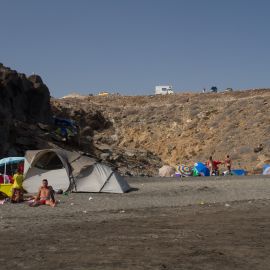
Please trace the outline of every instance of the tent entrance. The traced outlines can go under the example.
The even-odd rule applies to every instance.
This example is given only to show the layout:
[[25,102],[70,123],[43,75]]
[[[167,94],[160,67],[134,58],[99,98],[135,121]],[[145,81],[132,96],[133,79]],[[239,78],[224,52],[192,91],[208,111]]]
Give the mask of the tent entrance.
[[36,161],[32,166],[43,170],[55,170],[64,168],[64,166],[61,160],[56,153],[52,152],[49,152],[43,155],[39,158]]

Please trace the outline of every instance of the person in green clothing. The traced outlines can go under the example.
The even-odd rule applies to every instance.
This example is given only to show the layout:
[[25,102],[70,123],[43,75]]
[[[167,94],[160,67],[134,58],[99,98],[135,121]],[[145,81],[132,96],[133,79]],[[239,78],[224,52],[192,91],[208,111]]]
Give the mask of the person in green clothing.
[[22,202],[23,200],[23,190],[22,186],[23,180],[23,175],[21,171],[19,169],[13,176],[14,183],[13,184],[12,189],[12,193],[11,202],[16,203]]

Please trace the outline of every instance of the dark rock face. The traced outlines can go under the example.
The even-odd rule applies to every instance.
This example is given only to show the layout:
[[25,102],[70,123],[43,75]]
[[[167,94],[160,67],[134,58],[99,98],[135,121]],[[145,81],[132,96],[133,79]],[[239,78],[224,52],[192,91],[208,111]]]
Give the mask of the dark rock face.
[[[100,106],[87,99],[78,100],[73,98],[63,99],[51,99],[49,91],[39,75],[32,75],[28,77],[4,66],[0,62],[0,158],[7,156],[23,156],[27,150],[53,148],[57,147],[71,151],[79,151],[84,154],[93,157],[102,162],[116,169],[123,175],[152,175],[156,174],[157,170],[161,165],[161,160],[150,151],[144,151],[137,149],[128,150],[118,146],[119,141],[118,130],[114,127],[114,123],[107,114],[105,115]],[[63,140],[57,131],[59,128],[51,116],[73,120],[76,124],[77,131],[70,138]],[[133,110],[132,114],[137,113]]]
[[[15,71],[0,64],[0,156],[7,155],[19,139],[20,133],[15,124],[15,122],[20,121],[26,123],[35,123],[39,122],[44,123],[49,123],[52,119],[50,104],[50,95],[49,90],[38,75],[33,75],[28,78],[23,74],[18,73]],[[17,134],[14,137],[13,134]]]

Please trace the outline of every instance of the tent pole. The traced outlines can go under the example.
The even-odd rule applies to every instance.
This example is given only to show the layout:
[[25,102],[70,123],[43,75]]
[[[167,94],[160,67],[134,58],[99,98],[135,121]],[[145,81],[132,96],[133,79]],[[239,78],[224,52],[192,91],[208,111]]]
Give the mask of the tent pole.
[[102,190],[108,182],[114,173],[114,171],[112,171],[109,176],[104,183],[100,189],[99,193],[100,192],[102,191]]

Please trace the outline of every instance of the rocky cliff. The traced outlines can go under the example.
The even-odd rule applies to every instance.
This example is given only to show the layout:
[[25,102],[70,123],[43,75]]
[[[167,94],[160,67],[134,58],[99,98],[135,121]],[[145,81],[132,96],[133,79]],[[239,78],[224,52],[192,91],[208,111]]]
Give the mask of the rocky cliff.
[[[51,98],[49,90],[38,75],[27,76],[9,68],[5,67],[1,64],[0,67],[0,130],[0,157],[11,156],[24,155],[25,151],[29,150],[49,148],[59,148],[78,151],[95,158],[100,161],[116,168],[124,174],[143,174],[152,175],[156,173],[158,168],[161,164],[161,160],[149,151],[142,149],[129,150],[115,145],[116,139],[113,133],[114,129],[113,120],[103,114],[100,110],[98,106],[84,99],[80,103],[80,99],[67,99],[64,101]],[[78,134],[67,141],[63,141],[56,132],[58,127],[54,123],[53,116],[60,118],[65,118],[74,120],[79,129]],[[102,135],[106,133],[106,137]],[[112,134],[111,138],[108,134]]]
[[9,155],[15,155],[21,153],[23,149],[28,143],[30,147],[35,145],[35,136],[31,138],[31,130],[35,129],[35,127],[31,126],[37,123],[50,123],[51,119],[50,98],[49,90],[38,75],[33,75],[28,77],[24,74],[15,71],[0,64],[0,156]]

